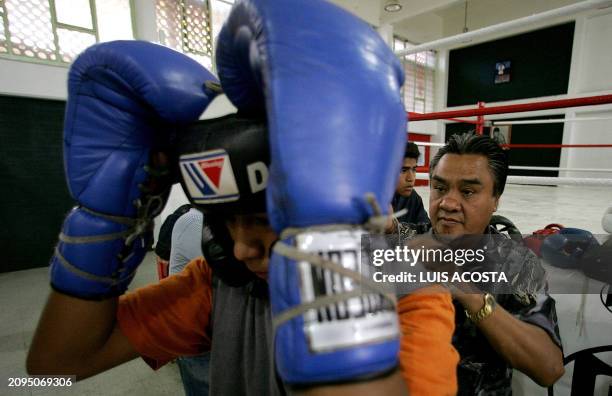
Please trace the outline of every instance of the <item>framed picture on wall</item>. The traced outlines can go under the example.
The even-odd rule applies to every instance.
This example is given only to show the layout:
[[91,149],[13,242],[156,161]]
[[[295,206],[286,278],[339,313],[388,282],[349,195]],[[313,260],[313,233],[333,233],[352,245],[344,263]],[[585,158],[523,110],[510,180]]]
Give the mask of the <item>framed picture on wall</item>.
[[497,62],[495,65],[495,70],[496,70],[494,82],[495,84],[506,83],[510,82],[511,61],[505,61],[501,62]]
[[490,137],[494,140],[499,144],[511,144],[511,125],[501,125],[499,126],[494,126],[491,128]]

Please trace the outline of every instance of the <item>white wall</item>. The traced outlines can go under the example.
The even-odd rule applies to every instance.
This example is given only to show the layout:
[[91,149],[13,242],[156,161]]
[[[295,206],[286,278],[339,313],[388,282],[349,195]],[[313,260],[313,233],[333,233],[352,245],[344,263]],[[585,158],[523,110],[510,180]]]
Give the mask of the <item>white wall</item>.
[[602,13],[589,17],[584,18],[584,30],[578,38],[581,48],[581,55],[578,66],[577,85],[575,88],[575,93],[585,93],[609,90],[612,90],[612,52],[610,48],[612,36],[612,10],[606,13]]
[[67,96],[67,76],[68,68],[61,66],[54,66],[4,59],[0,59],[0,94],[40,98],[65,100]]
[[[583,95],[593,95],[608,94],[612,92],[612,52],[609,48],[612,41],[612,11],[581,18],[577,20],[574,53],[570,78],[570,94]],[[564,143],[573,144],[612,144],[612,120],[594,121],[566,124],[564,131]],[[563,149],[562,166],[574,168],[587,168],[612,169],[612,148],[592,148],[590,149]],[[590,108],[577,108],[566,113],[567,117],[612,117],[612,109],[608,106],[598,106]],[[565,172],[561,176],[612,178],[612,172],[603,173]]]

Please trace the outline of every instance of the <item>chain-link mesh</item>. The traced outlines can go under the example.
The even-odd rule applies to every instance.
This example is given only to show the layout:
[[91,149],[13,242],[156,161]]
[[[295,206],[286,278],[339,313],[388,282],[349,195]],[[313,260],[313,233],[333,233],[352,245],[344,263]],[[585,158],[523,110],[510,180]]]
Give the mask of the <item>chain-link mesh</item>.
[[[130,0],[54,0],[0,0],[0,53],[18,57],[33,58],[54,63],[69,63],[83,50],[96,42],[96,33],[100,42],[118,39],[133,39],[132,21]],[[91,9],[92,3],[96,8],[95,15]],[[56,6],[51,10],[51,4]],[[97,25],[98,31],[93,30]]]
[[60,50],[60,55],[63,62],[71,62],[79,54],[88,47],[96,43],[95,35],[91,34],[62,28],[58,28],[57,31]]
[[[428,112],[432,112],[434,108],[434,85],[436,61],[436,53],[433,51],[423,51],[415,54],[407,55],[401,58],[402,66],[405,73],[405,82],[402,88],[402,96],[406,110],[421,113]],[[409,48],[413,45],[404,40],[395,38],[394,43],[394,50],[399,50]]]
[[180,1],[170,0],[156,0],[156,21],[160,43],[166,46],[182,52],[181,37],[181,8]]
[[202,55],[212,56],[212,40],[210,12],[209,13],[208,2],[204,4],[196,0],[183,0],[184,6],[184,20],[182,33],[183,35],[183,47],[186,52]]
[[421,113],[433,111],[434,83],[434,69],[425,65],[427,53],[417,53],[419,54],[409,56],[405,59],[402,62],[406,77],[403,94],[404,98],[404,102],[408,111],[413,111]]
[[198,55],[208,57],[212,57],[212,37],[209,6],[208,1],[204,2],[196,0],[181,0],[177,1],[167,0],[156,0],[156,16],[160,42],[164,45],[184,53]]
[[54,37],[48,0],[5,0],[9,29],[12,53],[16,55],[47,60],[56,60]]

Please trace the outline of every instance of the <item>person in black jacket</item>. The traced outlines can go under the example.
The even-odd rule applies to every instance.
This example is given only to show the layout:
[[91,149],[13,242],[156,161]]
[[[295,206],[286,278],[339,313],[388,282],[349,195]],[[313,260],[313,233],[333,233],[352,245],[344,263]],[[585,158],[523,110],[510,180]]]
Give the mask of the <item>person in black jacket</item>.
[[406,209],[407,213],[398,218],[399,222],[405,223],[429,225],[430,221],[427,213],[424,208],[422,199],[414,190],[414,186],[416,179],[416,174],[417,162],[420,155],[420,151],[415,143],[409,142],[406,146],[404,157],[397,184],[395,193],[392,202],[393,211],[396,212],[402,209]]

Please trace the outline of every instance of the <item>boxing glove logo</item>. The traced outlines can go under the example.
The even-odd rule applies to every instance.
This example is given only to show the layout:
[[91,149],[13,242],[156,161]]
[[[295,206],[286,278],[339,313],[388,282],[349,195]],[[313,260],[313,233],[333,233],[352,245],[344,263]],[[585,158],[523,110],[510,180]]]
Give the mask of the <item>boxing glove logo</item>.
[[[230,157],[224,149],[217,149],[200,153],[181,155],[179,164],[183,180],[190,196],[196,204],[222,203],[236,201],[240,198],[240,193],[249,188],[251,195],[266,188],[269,174],[266,164],[260,161],[251,163],[245,166],[246,173],[241,169],[234,169],[231,162]],[[245,175],[248,182],[248,187],[244,184]]]
[[196,154],[182,155],[179,162],[182,177],[189,193],[195,203],[216,203],[229,202],[238,200],[240,196],[234,173],[229,156],[225,150],[219,149]]
[[266,188],[269,175],[267,165],[263,162],[259,161],[254,163],[247,165],[246,169],[247,169],[248,178],[250,187],[253,194]]

